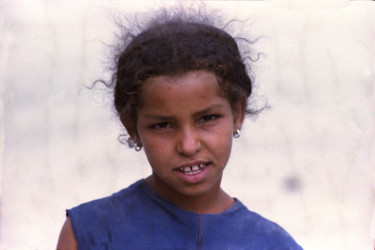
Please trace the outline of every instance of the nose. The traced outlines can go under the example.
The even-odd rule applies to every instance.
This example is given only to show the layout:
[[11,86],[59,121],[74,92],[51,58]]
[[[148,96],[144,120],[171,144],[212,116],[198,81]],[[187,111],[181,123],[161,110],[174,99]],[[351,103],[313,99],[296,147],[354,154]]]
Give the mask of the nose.
[[190,127],[188,128],[181,129],[181,130],[178,137],[177,148],[177,152],[185,156],[192,156],[198,152],[201,148],[201,139],[199,135],[199,133],[196,128],[192,128]]

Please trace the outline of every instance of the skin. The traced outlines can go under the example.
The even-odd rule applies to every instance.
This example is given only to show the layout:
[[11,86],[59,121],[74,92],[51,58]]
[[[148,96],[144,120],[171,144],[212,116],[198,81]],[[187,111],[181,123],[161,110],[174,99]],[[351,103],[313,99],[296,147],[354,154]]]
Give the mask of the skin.
[[[241,128],[244,117],[244,103],[239,102],[233,109],[227,99],[219,93],[219,87],[215,73],[199,70],[176,76],[159,76],[148,79],[142,87],[141,100],[143,104],[138,112],[137,131],[132,131],[136,141],[142,145],[154,173],[147,180],[148,185],[157,193],[185,210],[201,213],[220,213],[233,204],[234,200],[220,188],[223,171],[230,157],[234,131]],[[196,177],[184,175],[177,169],[181,166],[193,165],[197,163],[209,163],[203,172]]]
[[[202,70],[198,70],[175,76],[159,76],[148,79],[144,82],[140,96],[142,104],[137,114],[137,127],[133,129],[124,124],[129,134],[138,145],[142,145],[152,169],[152,175],[146,179],[146,183],[157,193],[183,209],[193,212],[210,214],[223,212],[233,204],[234,200],[220,188],[223,172],[230,156],[233,138],[236,129],[240,129],[243,123],[246,105],[246,100],[240,101],[232,107],[226,98],[220,94],[218,82],[214,73]],[[57,249],[77,249],[77,244],[69,217],[67,219],[61,231]],[[204,163],[204,167],[196,175],[188,175],[181,172],[180,168]]]
[[60,250],[74,250],[78,249],[78,244],[74,235],[70,218],[68,217],[65,222],[60,233],[59,240],[58,239],[57,249]]

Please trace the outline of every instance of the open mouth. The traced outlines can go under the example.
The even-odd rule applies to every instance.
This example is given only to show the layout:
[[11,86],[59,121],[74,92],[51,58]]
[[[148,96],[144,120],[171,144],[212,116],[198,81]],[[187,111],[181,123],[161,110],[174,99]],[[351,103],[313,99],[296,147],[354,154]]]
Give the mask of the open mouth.
[[201,163],[203,164],[198,164],[190,166],[182,167],[178,169],[176,169],[184,174],[191,175],[193,175],[198,174],[202,172],[207,166],[207,164],[205,164]]

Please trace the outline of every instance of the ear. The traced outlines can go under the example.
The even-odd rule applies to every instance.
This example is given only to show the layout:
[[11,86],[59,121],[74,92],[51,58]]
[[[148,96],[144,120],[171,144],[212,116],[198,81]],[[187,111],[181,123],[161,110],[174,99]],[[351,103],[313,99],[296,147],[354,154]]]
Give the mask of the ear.
[[141,143],[137,132],[136,125],[134,124],[130,124],[127,122],[121,117],[120,118],[120,119],[126,130],[128,134],[134,143],[137,143],[140,147],[141,145]]
[[234,130],[241,129],[245,116],[247,104],[247,99],[245,99],[238,101],[235,105],[233,111],[233,116]]

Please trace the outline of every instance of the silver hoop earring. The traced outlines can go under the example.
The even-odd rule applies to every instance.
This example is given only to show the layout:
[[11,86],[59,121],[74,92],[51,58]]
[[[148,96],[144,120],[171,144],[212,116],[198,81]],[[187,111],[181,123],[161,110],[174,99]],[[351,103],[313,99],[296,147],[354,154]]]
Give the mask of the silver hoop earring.
[[141,151],[142,147],[141,145],[138,145],[138,143],[134,143],[135,152],[136,150],[137,152]]
[[240,136],[240,130],[238,129],[236,129],[236,131],[233,135],[234,138],[239,138]]

